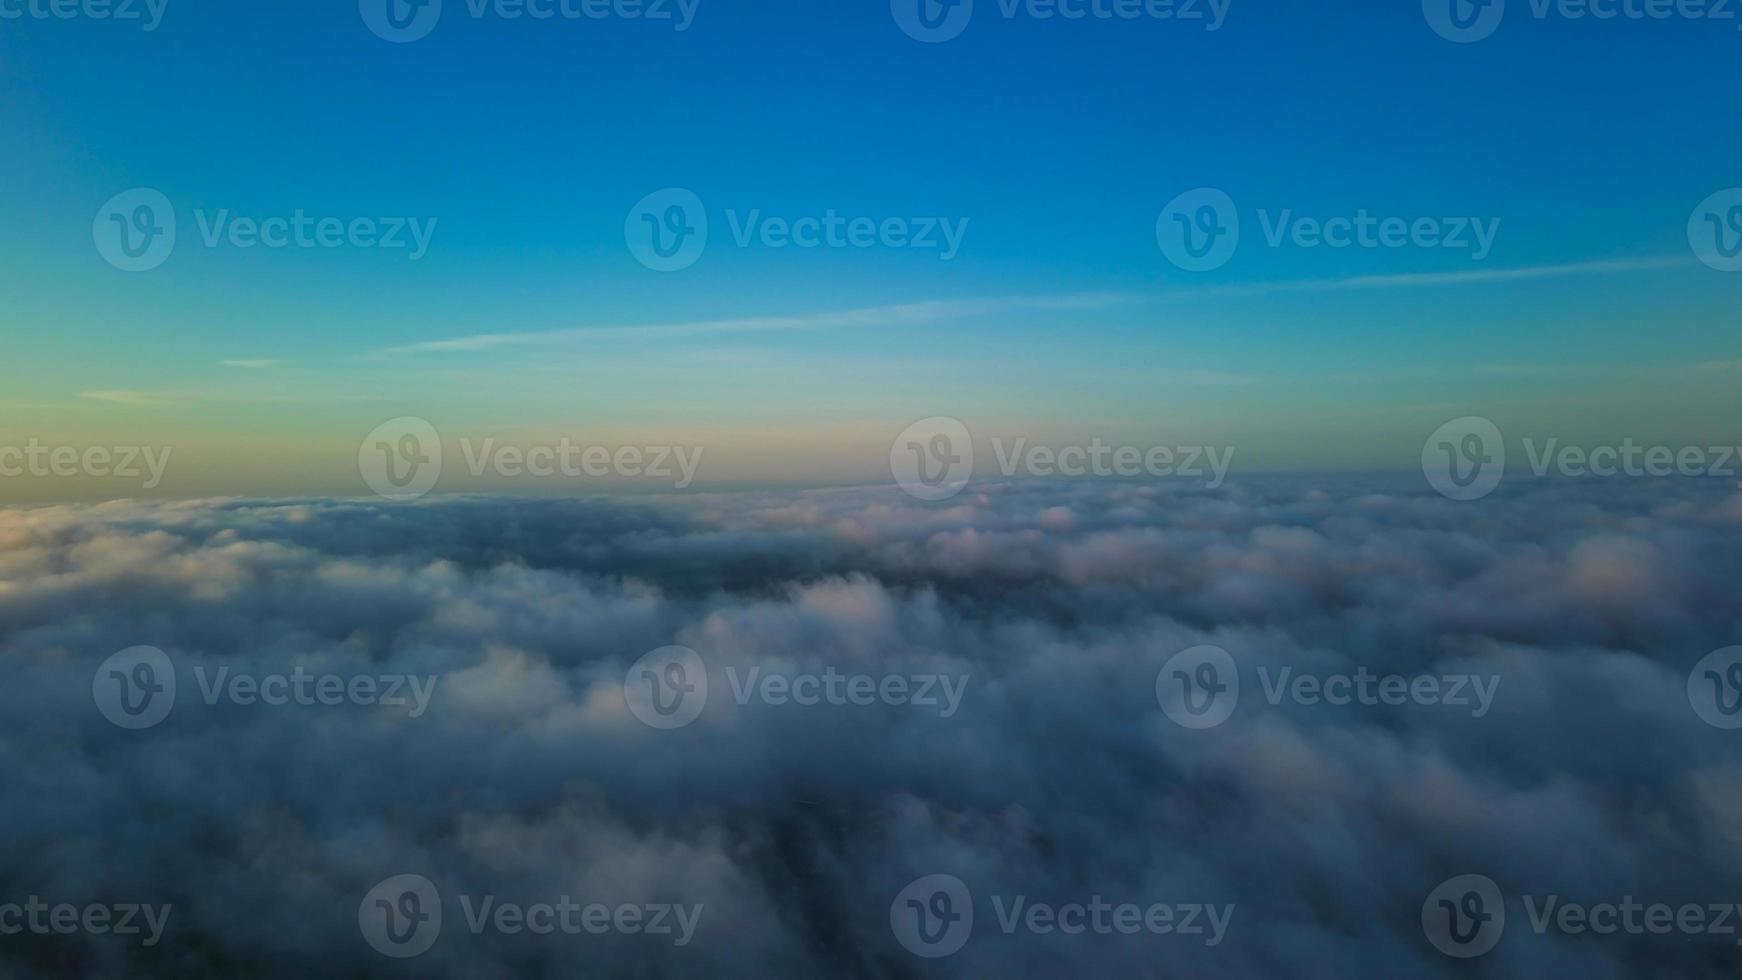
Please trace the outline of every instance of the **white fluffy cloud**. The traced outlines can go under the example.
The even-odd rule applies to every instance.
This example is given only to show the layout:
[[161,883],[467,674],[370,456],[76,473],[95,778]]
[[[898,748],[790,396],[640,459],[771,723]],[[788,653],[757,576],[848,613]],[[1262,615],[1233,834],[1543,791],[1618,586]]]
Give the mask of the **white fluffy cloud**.
[[[1480,871],[1509,889],[1588,900],[1742,900],[1736,740],[1689,711],[1686,672],[1708,650],[1742,641],[1740,497],[1669,484],[1536,484],[1469,505],[1375,484],[1275,482],[1196,495],[1122,484],[993,486],[932,506],[884,490],[728,495],[627,502],[460,499],[401,506],[335,501],[127,504],[0,511],[0,654],[5,660],[0,900],[173,902],[164,942],[147,950],[111,937],[0,936],[0,964],[19,977],[850,975],[1450,976],[1460,968],[1424,942],[1419,902],[1443,878]],[[960,876],[979,897],[1236,904],[1226,941],[1000,933],[988,903],[970,944],[942,965],[910,957],[889,933],[888,903],[910,879],[937,872]],[[1255,681],[1231,720],[1207,732],[1176,727],[1157,706],[1155,676],[1174,652],[1209,642],[1255,670],[1498,675],[1492,710],[1479,719],[1441,707],[1266,704]],[[1732,975],[1737,947],[1701,937],[1537,937],[1522,928],[1479,964],[1494,975]],[[644,936],[469,935],[455,898],[464,893],[512,901],[701,902],[706,909],[694,942],[682,948]],[[234,673],[436,676],[428,710],[414,718],[386,707],[205,704],[194,676]],[[915,705],[737,704],[727,673],[774,672],[966,677],[959,710],[947,717]],[[357,932],[356,905],[374,883],[401,872],[428,876],[448,900],[442,940],[404,968],[370,950]],[[92,706],[92,671],[113,652],[144,643],[171,655],[180,685],[175,712],[145,732],[112,727]],[[655,731],[626,709],[620,684],[631,662],[672,643],[697,650],[710,669],[708,706],[690,727]]]

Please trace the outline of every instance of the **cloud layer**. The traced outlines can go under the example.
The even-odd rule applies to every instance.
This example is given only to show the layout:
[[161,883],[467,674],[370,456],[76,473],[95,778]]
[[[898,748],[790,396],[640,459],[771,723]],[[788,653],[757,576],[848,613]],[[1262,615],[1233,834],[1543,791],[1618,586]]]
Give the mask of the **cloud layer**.
[[[1274,480],[1199,492],[1118,483],[989,485],[929,506],[884,489],[612,501],[443,500],[410,505],[308,500],[54,507],[0,512],[0,653],[5,660],[0,902],[171,903],[175,911],[156,947],[115,936],[0,936],[6,975],[24,977],[444,976],[478,978],[604,976],[1731,976],[1742,963],[1734,937],[1534,934],[1517,903],[1498,948],[1468,964],[1443,956],[1422,936],[1421,902],[1445,878],[1484,873],[1509,895],[1679,903],[1742,901],[1742,778],[1735,734],[1702,723],[1687,701],[1688,670],[1709,651],[1742,641],[1742,497],[1705,483],[1527,482],[1470,505],[1379,482]],[[472,934],[461,897],[511,903],[702,904],[693,942],[640,934]],[[994,909],[1028,901],[1235,905],[1229,933],[1213,947],[1197,936],[1003,932]],[[434,697],[418,717],[392,705],[250,704],[202,694],[219,670],[235,675],[435,676]],[[1330,705],[1264,695],[1282,672],[1498,678],[1490,711],[1421,703]],[[954,714],[917,704],[795,704],[734,697],[754,668],[761,674],[967,678]],[[375,884],[399,873],[426,876],[442,895],[444,929],[428,953],[400,962],[377,953],[359,929],[358,904]],[[112,653],[140,644],[164,650],[177,672],[176,707],[159,726],[132,732],[109,723],[93,703],[93,674]],[[956,875],[974,895],[973,937],[947,960],[914,957],[891,932],[890,903],[916,877]],[[1157,676],[1175,653],[1207,643],[1230,651],[1244,683],[1232,718],[1204,731],[1178,726],[1157,703]],[[624,699],[624,675],[644,653],[673,644],[696,650],[709,672],[707,703],[692,725],[664,731],[642,723]]]

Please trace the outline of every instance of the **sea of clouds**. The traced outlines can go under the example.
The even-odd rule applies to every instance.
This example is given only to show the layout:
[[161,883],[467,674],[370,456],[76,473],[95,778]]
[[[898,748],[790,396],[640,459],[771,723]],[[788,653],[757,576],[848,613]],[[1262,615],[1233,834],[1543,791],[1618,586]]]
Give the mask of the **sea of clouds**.
[[[416,977],[1142,977],[1735,976],[1742,963],[1736,936],[1536,934],[1514,905],[1503,941],[1479,960],[1448,958],[1423,937],[1422,902],[1446,878],[1479,872],[1508,892],[1583,901],[1742,901],[1742,733],[1707,725],[1689,705],[1688,673],[1704,655],[1742,639],[1742,495],[1709,482],[1529,480],[1470,504],[1383,479],[1248,481],[1211,492],[1114,482],[978,485],[947,503],[921,504],[890,488],[614,500],[234,501],[46,507],[0,511],[0,901],[170,905],[160,943],[97,933],[0,935],[0,976],[21,978]],[[1480,716],[1447,705],[1268,702],[1256,670],[1497,677],[1491,708]],[[624,931],[545,935],[469,929],[462,895],[500,901],[702,906],[691,941]],[[1003,931],[992,902],[1234,905],[1225,937]],[[954,713],[909,703],[738,703],[731,680],[766,674],[965,677]],[[268,704],[201,695],[216,671],[240,674],[434,677],[424,711],[380,704]],[[1231,718],[1201,731],[1177,725],[1158,704],[1157,675],[1177,652],[1210,643],[1250,670]],[[406,960],[382,955],[359,927],[359,905],[376,884],[401,873],[426,877],[442,895],[444,928],[426,953]],[[891,902],[917,877],[955,875],[975,896],[973,936],[946,958],[914,956],[891,927]],[[165,652],[179,683],[173,712],[139,731],[112,724],[94,703],[94,676],[113,653],[143,644]],[[675,644],[697,652],[711,678],[706,705],[692,724],[656,729],[629,710],[624,678],[646,653]]]

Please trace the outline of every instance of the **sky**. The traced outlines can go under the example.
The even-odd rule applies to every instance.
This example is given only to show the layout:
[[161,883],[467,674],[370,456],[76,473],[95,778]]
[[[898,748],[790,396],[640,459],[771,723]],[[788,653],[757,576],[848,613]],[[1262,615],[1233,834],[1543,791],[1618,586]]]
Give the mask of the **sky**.
[[[1432,5],[1197,4],[1197,18],[1040,17],[1049,8],[982,0],[951,37],[916,40],[902,2],[664,5],[673,17],[517,17],[499,4],[448,0],[426,36],[397,42],[365,3],[133,5],[141,21],[50,16],[45,2],[0,1],[0,332],[7,338],[0,445],[171,446],[175,456],[154,488],[109,477],[0,479],[0,499],[366,493],[357,447],[383,421],[414,416],[438,429],[450,460],[480,443],[705,446],[698,486],[888,483],[890,442],[915,419],[951,416],[984,440],[1238,447],[1238,471],[1411,469],[1434,428],[1456,416],[1490,417],[1510,436],[1706,445],[1735,429],[1739,276],[1697,256],[1688,224],[1742,205],[1742,137],[1734,128],[1742,39],[1736,20],[1578,17],[1514,0],[1490,35],[1458,44],[1435,31]],[[1222,191],[1241,224],[1237,249],[1216,267],[1194,272],[1169,258],[1170,207],[1201,187]],[[147,271],[126,271],[103,256],[118,194],[157,191],[177,225],[174,247]],[[423,246],[371,247],[378,234],[349,236],[332,247],[261,247],[228,222],[300,216],[425,231]],[[664,218],[671,188],[687,191],[709,224],[705,248],[682,268],[662,272],[634,232]],[[1401,247],[1325,247],[1291,221],[1364,215],[1437,230]],[[902,231],[860,246],[781,247],[777,222],[834,215]],[[438,490],[492,488],[450,465]],[[534,493],[595,489],[611,480],[532,486]]]

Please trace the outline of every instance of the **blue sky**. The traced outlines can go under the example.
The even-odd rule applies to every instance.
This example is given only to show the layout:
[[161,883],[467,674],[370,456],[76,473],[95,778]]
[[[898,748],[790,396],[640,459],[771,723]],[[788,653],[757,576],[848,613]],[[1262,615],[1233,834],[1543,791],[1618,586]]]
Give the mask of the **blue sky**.
[[[1700,265],[1688,245],[1689,213],[1712,193],[1742,185],[1737,116],[1742,39],[1734,21],[1539,18],[1517,0],[1492,38],[1454,45],[1430,30],[1419,4],[1369,5],[1362,11],[1234,1],[1218,31],[1182,20],[1006,17],[988,0],[953,41],[922,45],[899,30],[888,3],[701,3],[687,31],[643,20],[510,20],[449,0],[433,33],[409,44],[382,41],[349,3],[196,5],[170,1],[158,29],[92,19],[0,19],[0,127],[10,136],[0,166],[0,327],[13,341],[4,400],[22,438],[162,441],[184,447],[179,492],[343,492],[357,488],[353,446],[377,421],[417,414],[449,433],[614,440],[692,437],[718,446],[723,482],[845,483],[888,474],[878,447],[915,417],[956,415],[980,432],[1236,443],[1257,469],[1409,468],[1423,435],[1450,416],[1477,414],[1566,439],[1709,439],[1735,428],[1737,275]],[[287,216],[434,218],[427,256],[388,250],[203,247],[196,215]],[[1498,220],[1492,249],[1268,247],[1259,213]],[[911,248],[738,248],[729,220],[759,215],[966,219],[959,254]],[[1178,194],[1202,186],[1226,190],[1241,213],[1242,245],[1226,266],[1194,274],[1171,265],[1157,244],[1157,215]],[[179,221],[175,253],[148,273],[119,272],[93,246],[92,218],[114,194],[139,186],[163,192]],[[643,267],[625,244],[625,216],[647,194],[671,186],[694,191],[710,216],[709,247],[693,266],[666,274]],[[487,333],[520,339],[459,350],[400,349]]]

